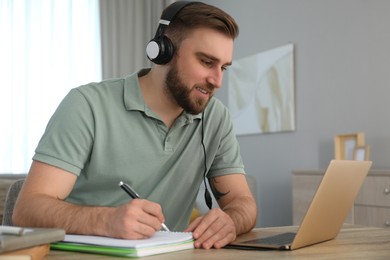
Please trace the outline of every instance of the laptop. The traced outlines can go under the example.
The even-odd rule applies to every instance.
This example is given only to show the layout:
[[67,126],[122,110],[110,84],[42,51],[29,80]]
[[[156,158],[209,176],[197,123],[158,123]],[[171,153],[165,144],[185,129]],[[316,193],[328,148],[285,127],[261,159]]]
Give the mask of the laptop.
[[287,250],[292,250],[333,239],[337,236],[353,204],[358,192],[364,181],[372,164],[371,161],[332,160],[329,165],[306,213],[301,224],[296,233],[291,232],[278,234],[267,237],[242,241],[234,241],[227,246],[229,248],[254,249],[259,248],[265,248]]

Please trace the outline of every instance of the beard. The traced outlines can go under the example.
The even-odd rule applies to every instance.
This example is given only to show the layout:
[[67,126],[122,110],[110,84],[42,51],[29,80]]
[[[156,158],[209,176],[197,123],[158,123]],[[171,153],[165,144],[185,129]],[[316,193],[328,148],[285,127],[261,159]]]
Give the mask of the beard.
[[208,91],[212,93],[215,87],[211,84],[207,84],[203,85],[199,84],[194,85],[192,88],[188,88],[183,82],[179,76],[179,73],[176,64],[172,64],[172,66],[168,72],[166,78],[165,82],[166,86],[166,90],[168,93],[179,106],[183,108],[183,110],[190,114],[195,115],[199,114],[199,113],[203,112],[206,107],[212,96],[212,95],[206,100],[200,97],[196,98],[191,96],[192,91],[197,91],[196,88],[199,87]]

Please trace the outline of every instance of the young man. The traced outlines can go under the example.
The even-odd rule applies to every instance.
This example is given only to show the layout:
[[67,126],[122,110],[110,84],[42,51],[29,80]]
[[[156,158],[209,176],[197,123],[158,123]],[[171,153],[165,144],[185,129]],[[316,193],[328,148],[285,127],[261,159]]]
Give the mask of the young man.
[[[238,26],[230,16],[218,8],[197,2],[183,4],[176,2],[163,12],[162,20],[172,21],[169,25],[161,23],[155,37],[147,47],[148,57],[157,64],[151,69],[145,69],[126,78],[93,83],[71,90],[54,113],[36,150],[31,168],[15,207],[13,218],[14,224],[21,226],[52,227],[63,227],[67,233],[90,234],[130,239],[140,239],[149,237],[159,230],[163,222],[173,231],[192,231],[197,248],[221,248],[235,239],[237,235],[248,231],[255,226],[257,214],[256,204],[247,184],[237,142],[228,111],[213,95],[221,85],[223,72],[232,62],[233,42],[238,33]],[[189,220],[200,185],[206,176],[220,208],[214,208],[188,225]],[[117,186],[120,181],[130,184],[143,199],[132,199]]]

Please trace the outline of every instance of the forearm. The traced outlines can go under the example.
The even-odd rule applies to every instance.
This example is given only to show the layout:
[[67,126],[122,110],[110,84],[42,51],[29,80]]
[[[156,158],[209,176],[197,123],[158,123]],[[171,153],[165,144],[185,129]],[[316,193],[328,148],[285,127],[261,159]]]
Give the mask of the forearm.
[[110,214],[115,208],[101,207],[88,207],[75,205],[59,199],[55,199],[45,195],[34,195],[34,197],[27,200],[22,200],[18,201],[14,211],[13,218],[14,224],[19,226],[42,227],[56,227],[63,228],[67,233],[82,234],[87,234],[108,235],[107,232],[106,223],[109,223],[108,219]]
[[239,235],[247,232],[251,230],[255,226],[257,218],[257,208],[256,203],[253,197],[249,196],[241,196],[236,198],[223,208],[222,210],[230,216],[234,223],[236,228],[236,234]]

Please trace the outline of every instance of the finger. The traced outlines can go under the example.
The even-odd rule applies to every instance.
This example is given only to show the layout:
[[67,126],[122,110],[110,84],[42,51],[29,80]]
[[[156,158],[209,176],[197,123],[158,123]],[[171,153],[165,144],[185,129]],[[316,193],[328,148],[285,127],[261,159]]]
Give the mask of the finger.
[[[213,226],[208,229],[201,237],[201,238],[196,241],[197,242],[196,246],[199,248],[201,247],[205,249],[209,249],[213,247],[216,248],[220,248],[224,246],[235,239],[236,237],[236,232],[234,226],[228,224],[230,223],[221,219],[220,221],[216,221]],[[221,225],[217,225],[218,222]],[[209,236],[207,235],[212,234]],[[211,231],[211,233],[208,232]]]
[[155,234],[155,233],[157,230],[153,227],[149,226],[151,225],[140,223],[142,222],[138,222],[136,226],[135,226],[133,230],[135,234],[136,239],[141,239],[148,238]]
[[[119,215],[120,219],[119,224],[116,220],[114,225],[119,225],[119,227],[114,227],[123,235],[119,235],[123,238],[132,239],[139,239],[148,237],[152,236],[155,232],[161,228],[161,223],[159,219],[154,215],[149,212],[157,212],[161,207],[157,204],[143,200],[135,199],[125,205],[119,209]],[[122,231],[119,230],[122,229]]]
[[200,238],[209,227],[218,219],[218,215],[219,213],[217,209],[213,209],[206,214],[206,215],[201,218],[199,223],[197,223],[197,224],[193,231],[193,235],[195,239],[196,239]]
[[198,226],[201,221],[203,217],[202,215],[201,217],[199,217],[192,221],[188,227],[183,231],[185,232],[191,232]]
[[160,230],[162,222],[156,217],[153,215],[144,212],[138,216],[137,220],[141,225],[141,227],[144,226],[150,227],[154,232]]
[[131,217],[128,213],[124,217],[121,224],[117,222],[114,224],[119,226],[118,229],[122,229],[122,234],[121,238],[130,239],[139,239],[146,238],[152,236],[156,232],[156,228],[153,225],[153,221],[158,224],[158,220],[152,217],[148,214],[140,210],[137,212],[132,212]]
[[140,226],[139,226],[135,229],[137,230],[133,230],[125,235],[126,236],[120,237],[123,239],[128,239],[132,240],[145,239],[152,237],[156,232],[155,230],[147,226],[142,227]]
[[227,223],[225,223],[222,227],[211,236],[202,242],[200,246],[205,249],[209,249],[212,247],[216,248],[220,248],[226,245],[235,239],[236,239],[236,229]]
[[155,213],[150,213],[154,211],[150,211],[146,209],[146,210],[144,211],[138,216],[138,220],[139,222],[151,227],[156,231],[161,230],[162,226],[162,223],[164,223],[164,218],[161,214],[161,216],[156,216]]
[[165,221],[160,204],[153,202],[145,200],[141,200],[142,204],[143,202],[142,208],[145,212],[152,216],[157,218],[159,220],[160,224],[164,222]]
[[202,247],[207,249],[212,247],[214,243],[215,242],[224,236],[223,231],[224,224],[221,220],[221,219],[217,219],[210,225],[209,225],[207,229],[197,238],[196,239],[195,243],[195,247],[198,248]]
[[216,209],[211,211],[205,216],[201,219],[200,223],[198,223],[193,232],[195,240],[196,240],[194,244],[196,248],[203,248],[208,249],[212,247],[220,248],[236,238],[236,232],[234,224],[230,217],[225,213],[221,210]]
[[[209,248],[213,247],[217,249],[224,247],[232,241],[235,240],[236,236],[236,235],[232,233],[228,233],[228,234],[224,236],[220,236],[217,238],[216,236],[213,236],[213,238],[206,241],[202,244],[202,247],[206,249],[211,249]],[[214,238],[215,237],[215,240]]]

